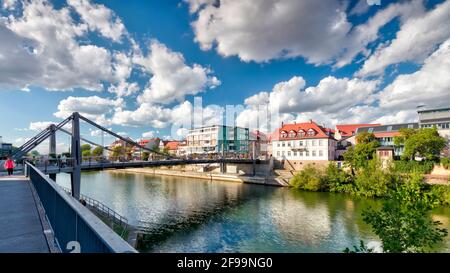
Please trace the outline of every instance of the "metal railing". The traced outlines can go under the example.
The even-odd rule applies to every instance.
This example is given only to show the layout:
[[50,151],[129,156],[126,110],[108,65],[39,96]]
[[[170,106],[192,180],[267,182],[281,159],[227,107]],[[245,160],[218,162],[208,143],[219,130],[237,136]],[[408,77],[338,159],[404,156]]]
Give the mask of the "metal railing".
[[[98,211],[117,224],[122,225],[120,226],[127,227],[128,225],[128,219],[115,211],[103,203],[95,199],[83,194],[80,194],[80,199],[85,201],[87,205],[97,211]],[[71,195],[71,190],[65,187],[60,186],[67,194]]]
[[64,190],[40,171],[38,168],[27,162],[26,165],[26,172],[35,188],[41,202],[44,208],[46,215],[55,235],[55,238],[62,252],[102,253],[122,253],[127,252],[134,253],[137,251],[133,248],[89,210],[72,197],[66,194]]

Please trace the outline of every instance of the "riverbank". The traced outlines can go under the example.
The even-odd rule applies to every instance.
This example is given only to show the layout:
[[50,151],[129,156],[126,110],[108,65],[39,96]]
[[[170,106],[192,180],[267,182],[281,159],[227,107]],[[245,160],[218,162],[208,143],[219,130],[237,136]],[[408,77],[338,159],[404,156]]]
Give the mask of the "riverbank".
[[242,183],[246,183],[264,185],[284,187],[289,185],[275,176],[252,176],[233,174],[228,173],[220,174],[222,173],[202,172],[188,171],[172,170],[152,168],[130,168],[124,169],[107,170],[111,172],[132,173],[138,173],[152,175],[174,176],[178,177],[189,178],[203,179],[212,181],[214,180],[231,182]]

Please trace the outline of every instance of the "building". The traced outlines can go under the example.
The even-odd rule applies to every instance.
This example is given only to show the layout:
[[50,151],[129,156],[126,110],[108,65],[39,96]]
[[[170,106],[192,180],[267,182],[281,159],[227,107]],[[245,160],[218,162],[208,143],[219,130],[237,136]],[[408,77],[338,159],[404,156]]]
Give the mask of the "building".
[[437,108],[439,109],[418,110],[419,124],[420,128],[429,128],[435,126],[438,130],[439,134],[443,137],[447,139],[447,145],[450,146],[450,108]]
[[181,143],[182,143],[181,141],[177,141],[173,140],[174,141],[166,141],[165,140],[164,151],[166,151],[171,155],[178,155],[178,148]]
[[261,158],[265,159],[269,157],[269,139],[267,135],[262,132],[258,130],[252,132],[250,132],[249,149],[249,157],[252,158]]
[[400,124],[392,124],[375,126],[361,127],[357,129],[356,134],[362,133],[364,132],[373,133],[375,137],[382,147],[390,147],[394,148],[394,156],[398,157],[402,155],[404,148],[403,146],[394,146],[394,137],[400,135],[400,129],[404,128],[417,129],[419,128],[419,123],[404,123]]
[[330,161],[334,160],[337,142],[333,135],[332,130],[319,125],[311,120],[305,123],[284,124],[277,130],[278,134],[276,138],[272,139],[272,149],[273,155],[277,160],[282,161],[284,168],[298,170],[311,163],[313,164],[326,165]]
[[186,136],[187,145],[185,149],[187,154],[221,154],[223,153],[227,155],[241,155],[248,154],[249,150],[249,129],[247,128],[229,126],[219,125],[215,125],[211,126],[203,127],[189,130],[189,132]]
[[342,124],[340,125],[336,125],[335,128],[334,133],[336,141],[337,140],[341,140],[345,139],[352,144],[355,145],[356,140],[355,139],[357,129],[362,127],[379,126],[382,124]]
[[8,156],[12,154],[13,150],[13,147],[11,143],[4,143],[2,139],[2,136],[0,136],[0,158],[3,158]]

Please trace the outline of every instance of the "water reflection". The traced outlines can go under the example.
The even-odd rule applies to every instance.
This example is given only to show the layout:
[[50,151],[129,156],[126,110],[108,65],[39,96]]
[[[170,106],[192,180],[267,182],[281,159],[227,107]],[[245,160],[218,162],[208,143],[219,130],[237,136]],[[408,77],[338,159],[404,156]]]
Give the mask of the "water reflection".
[[[359,244],[359,240],[376,241],[377,239],[362,219],[361,212],[370,206],[375,207],[381,206],[380,201],[356,198],[341,194],[319,193],[304,192],[286,188],[269,187],[228,182],[209,181],[186,178],[156,176],[106,171],[102,172],[87,172],[82,174],[82,193],[101,201],[129,219],[130,223],[144,225],[152,230],[151,247],[146,251],[159,252],[340,252],[347,247]],[[433,213],[435,219],[441,221],[448,228],[450,224],[450,209],[442,208]],[[69,176],[59,175],[57,182],[67,187],[70,185]],[[437,247],[437,251],[450,251],[450,240],[447,236],[446,242]]]

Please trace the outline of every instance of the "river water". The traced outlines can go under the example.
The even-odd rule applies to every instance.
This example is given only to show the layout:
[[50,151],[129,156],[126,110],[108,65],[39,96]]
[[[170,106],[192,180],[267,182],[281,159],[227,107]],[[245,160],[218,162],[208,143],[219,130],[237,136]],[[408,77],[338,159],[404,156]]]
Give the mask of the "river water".
[[[359,240],[376,244],[379,240],[371,231],[370,227],[363,222],[361,215],[362,210],[369,207],[379,207],[382,201],[355,197],[343,194],[308,192],[287,188],[205,180],[198,179],[125,173],[114,171],[82,172],[81,192],[102,202],[128,219],[131,224],[148,226],[163,236],[157,236],[148,252],[341,252],[347,247],[359,244]],[[441,221],[446,228],[450,230],[450,208],[441,208],[433,212],[433,219]],[[436,247],[436,252],[450,252],[450,239],[448,235],[445,241]],[[61,186],[70,187],[70,175],[58,174],[57,181]]]

